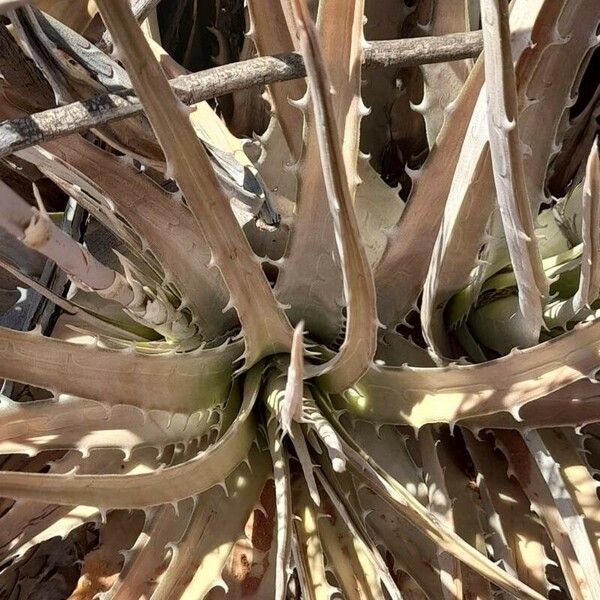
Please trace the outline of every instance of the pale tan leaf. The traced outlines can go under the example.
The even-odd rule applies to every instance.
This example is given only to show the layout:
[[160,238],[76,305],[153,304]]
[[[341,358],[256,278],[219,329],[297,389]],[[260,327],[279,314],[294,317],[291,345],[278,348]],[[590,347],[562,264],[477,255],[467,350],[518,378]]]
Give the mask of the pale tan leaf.
[[488,521],[499,540],[490,540],[494,550],[494,559],[501,562],[507,571],[515,573],[525,583],[542,594],[549,594],[550,586],[546,573],[546,567],[548,563],[545,547],[548,542],[546,535],[542,527],[530,512],[530,503],[520,486],[506,474],[507,466],[501,454],[494,450],[493,444],[488,440],[479,441],[466,430],[464,434],[466,444],[478,472],[478,483],[484,504],[487,508]]
[[256,436],[256,425],[251,411],[258,394],[262,370],[256,367],[246,378],[242,403],[237,412],[237,385],[233,389],[228,406],[236,415],[231,425],[218,440],[207,449],[183,463],[145,473],[120,475],[74,475],[64,476],[51,474],[0,472],[0,482],[4,494],[9,497],[45,501],[58,504],[75,505],[83,504],[100,507],[121,508],[143,508],[176,501],[194,496],[218,484],[247,458]]
[[496,0],[481,0],[484,43],[484,61],[485,65],[489,145],[497,198],[519,294],[519,313],[517,317],[520,322],[523,339],[522,345],[529,346],[537,343],[542,325],[542,310],[548,291],[548,283],[543,269],[535,232],[532,213],[526,188],[521,141],[519,136],[517,94],[510,40],[510,30],[507,5]]
[[[321,53],[316,31],[304,2],[294,2],[295,13],[298,19],[300,43],[311,87],[310,93],[325,186],[343,273],[344,291],[347,307],[345,335],[341,348],[332,360],[317,369],[325,386],[336,391],[343,390],[359,377],[375,354],[377,321],[375,291],[372,273],[362,244],[352,201],[358,146],[358,135],[359,111],[343,104],[355,102],[356,92],[352,85],[356,78],[355,70],[359,68],[360,60],[356,50],[349,50],[350,76],[349,94],[342,80],[337,86],[336,97],[340,94],[341,100],[337,107],[333,102],[325,59]],[[362,3],[354,3],[346,21],[362,25]],[[341,120],[347,117],[344,107],[355,120],[350,127],[347,121],[342,127]],[[352,41],[356,43],[357,33],[353,30]],[[338,69],[333,69],[334,77]],[[343,129],[344,137],[339,136]]]
[[211,589],[220,584],[222,571],[235,542],[243,532],[249,516],[256,504],[269,473],[268,463],[265,453],[253,449],[249,456],[250,467],[241,464],[224,483],[230,492],[227,496],[221,487],[214,487],[198,497],[195,502],[194,512],[183,538],[172,546],[172,555],[171,560],[165,572],[161,577],[152,597],[156,600],[169,600],[176,597],[188,600],[195,600],[205,597]]
[[[453,365],[437,368],[385,367],[373,366],[355,387],[346,393],[347,405],[357,417],[386,423],[405,423],[417,427],[430,423],[454,423],[466,419],[506,412],[519,420],[519,412],[527,403],[539,399],[538,407],[544,405],[544,396],[595,374],[597,367],[597,332],[600,328],[600,320],[581,325],[561,336],[530,349],[513,351],[510,355],[478,365]],[[493,418],[485,421],[492,427]],[[563,402],[570,402],[569,398],[563,396]],[[467,423],[475,425],[476,418]]]
[[154,409],[185,413],[223,403],[229,391],[235,366],[233,362],[240,356],[242,350],[239,343],[207,350],[202,349],[182,354],[170,351],[145,352],[128,343],[117,349],[104,346],[96,342],[86,345],[72,343],[45,337],[35,331],[27,333],[0,328],[0,377],[48,389],[56,395],[63,393],[107,404],[130,404],[147,410]]
[[290,478],[288,456],[277,434],[277,421],[273,418],[268,424],[269,449],[272,455],[274,483],[275,487],[277,546],[275,595],[273,600],[282,600],[287,596],[288,570],[291,554],[292,534],[292,516]]
[[168,166],[184,195],[213,253],[213,262],[219,269],[231,295],[231,303],[238,313],[245,335],[247,362],[251,365],[266,354],[289,349],[292,333],[289,323],[274,298],[268,282],[240,229],[203,148],[190,122],[188,109],[176,98],[152,53],[128,6],[118,0],[103,0],[97,4],[115,42],[115,47],[123,57],[133,84],[143,104],[165,154]]
[[600,580],[598,576],[594,556],[580,516],[575,513],[571,500],[556,469],[556,463],[547,455],[547,451],[536,432],[529,432],[523,438],[518,432],[499,431],[494,434],[501,449],[507,458],[510,473],[516,477],[528,497],[534,511],[539,514],[553,543],[556,552],[571,595],[578,599],[595,598]]
[[581,259],[581,271],[579,287],[573,300],[575,312],[593,303],[600,294],[600,258],[598,254],[600,247],[600,239],[599,235],[600,225],[600,160],[598,147],[599,141],[595,140],[587,162],[585,179],[582,196],[582,218],[583,252]]

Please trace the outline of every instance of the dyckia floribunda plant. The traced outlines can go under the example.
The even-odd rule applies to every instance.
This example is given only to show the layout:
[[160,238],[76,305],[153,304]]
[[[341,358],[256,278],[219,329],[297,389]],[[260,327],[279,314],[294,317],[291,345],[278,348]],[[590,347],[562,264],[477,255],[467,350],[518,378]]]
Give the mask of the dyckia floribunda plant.
[[[0,598],[132,599],[269,598],[344,599],[600,598],[600,507],[594,470],[600,462],[600,396],[595,382],[600,363],[600,163],[597,136],[600,5],[597,0],[513,0],[510,11],[505,0],[395,0],[247,0],[248,43],[264,56],[296,50],[303,56],[307,78],[275,83],[266,90],[272,119],[254,144],[238,139],[206,101],[188,108],[177,99],[167,80],[186,72],[161,46],[156,27],[139,23],[126,0],[42,0],[37,7],[12,3],[0,28],[1,118],[11,119],[99,94],[133,87],[146,113],[26,148],[5,159],[7,172],[33,172],[64,191],[89,224],[81,240],[64,230],[37,185],[29,203],[11,176],[0,183],[0,222],[8,245],[1,262],[9,281],[20,280],[63,311],[51,328],[0,327],[0,376],[6,381],[0,408]],[[396,37],[403,31],[440,35],[482,26],[485,52],[479,58],[399,70],[388,67],[361,72],[367,40]],[[31,268],[43,256],[69,276],[68,294],[36,279]],[[394,152],[403,178],[402,196],[379,177]],[[41,399],[23,401],[13,392],[25,384]],[[79,32],[101,28],[96,47]],[[245,95],[250,129],[257,99]],[[218,14],[234,3],[214,3]],[[261,148],[253,163],[249,146]]]

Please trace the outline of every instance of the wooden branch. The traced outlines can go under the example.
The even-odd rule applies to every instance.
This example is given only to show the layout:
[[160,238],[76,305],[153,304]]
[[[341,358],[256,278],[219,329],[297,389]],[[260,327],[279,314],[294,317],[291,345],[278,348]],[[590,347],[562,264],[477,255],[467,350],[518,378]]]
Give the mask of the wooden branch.
[[[142,111],[142,106],[132,90],[117,94],[104,94],[16,119],[0,123],[0,158],[32,145],[89,129],[113,121],[134,115]],[[281,55],[261,57],[217,67],[200,72],[175,78],[170,82],[176,94],[182,102],[189,105],[249,87],[305,77],[305,68],[301,56],[295,52]],[[404,67],[476,57],[483,50],[481,31],[440,36],[371,42],[364,54],[364,67],[387,66],[395,65]]]
[[482,31],[464,32],[435,36],[394,40],[372,41],[364,52],[364,66],[367,68],[375,66],[392,66],[411,67],[421,65],[460,60],[477,57],[483,49]]

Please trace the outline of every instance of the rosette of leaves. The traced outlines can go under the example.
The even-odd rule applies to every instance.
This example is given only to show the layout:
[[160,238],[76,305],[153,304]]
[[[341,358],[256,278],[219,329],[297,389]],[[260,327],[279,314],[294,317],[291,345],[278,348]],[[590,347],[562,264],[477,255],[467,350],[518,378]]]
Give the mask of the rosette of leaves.
[[[381,28],[390,27],[373,2],[320,0],[315,21],[303,0],[250,0],[250,37],[261,54],[299,50],[306,65],[307,79],[272,84],[267,92],[273,115],[255,166],[207,103],[186,107],[174,95],[166,79],[183,71],[136,20],[125,0],[96,0],[113,49],[113,59],[31,7],[10,11],[12,33],[3,25],[3,43],[15,51],[2,63],[4,119],[132,83],[146,114],[23,150],[17,154],[84,207],[117,255],[97,257],[91,233],[82,244],[57,226],[38,191],[34,208],[7,182],[0,188],[0,224],[26,251],[52,259],[73,283],[68,297],[46,288],[16,263],[4,268],[65,311],[53,333],[0,328],[0,378],[48,390],[49,397],[25,403],[3,396],[0,403],[0,452],[7,457],[0,472],[0,558],[6,598],[55,597],[119,599],[230,598],[491,598],[499,594],[541,599],[555,593],[588,600],[600,597],[599,504],[594,476],[600,411],[595,383],[599,365],[600,327],[593,310],[598,291],[598,148],[591,144],[598,93],[576,117],[569,113],[598,43],[599,6],[596,0],[515,0],[510,14],[501,0],[467,1],[422,2],[413,21],[425,32],[459,31],[482,18],[485,52],[474,64],[426,66],[419,70],[422,92],[419,108],[430,153],[412,179],[405,209],[359,148],[382,149],[365,116],[361,95],[364,12]],[[402,137],[398,111],[411,107],[395,86],[398,74],[385,71],[375,109],[395,107],[396,141]],[[549,211],[546,181],[560,165],[574,173],[566,182],[565,199]],[[494,330],[485,308],[505,299],[511,302]],[[81,558],[78,584],[67,589],[63,565]],[[57,545],[84,530],[97,536],[96,544]],[[570,162],[574,152],[588,165],[580,196],[583,168]],[[412,11],[406,6],[394,26],[399,32]],[[538,245],[535,221],[544,226],[546,242]],[[422,294],[419,319],[412,312]],[[415,339],[403,336],[411,322]]]

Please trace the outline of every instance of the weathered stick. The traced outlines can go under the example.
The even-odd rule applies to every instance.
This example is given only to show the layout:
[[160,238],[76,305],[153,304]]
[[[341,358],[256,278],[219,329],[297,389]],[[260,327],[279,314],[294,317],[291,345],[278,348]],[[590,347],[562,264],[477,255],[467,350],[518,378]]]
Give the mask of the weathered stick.
[[[84,101],[75,102],[20,118],[0,123],[0,158],[32,145],[82,131],[116,120],[131,116],[142,111],[142,105],[130,89],[119,94],[99,95]],[[295,53],[281,55],[261,57],[217,67],[200,72],[175,78],[170,82],[179,99],[188,105],[230,93],[244,88],[304,77],[305,69],[301,56]],[[439,36],[372,42],[363,54],[365,67],[398,65],[405,67],[464,59],[477,56],[482,50],[481,31]]]

